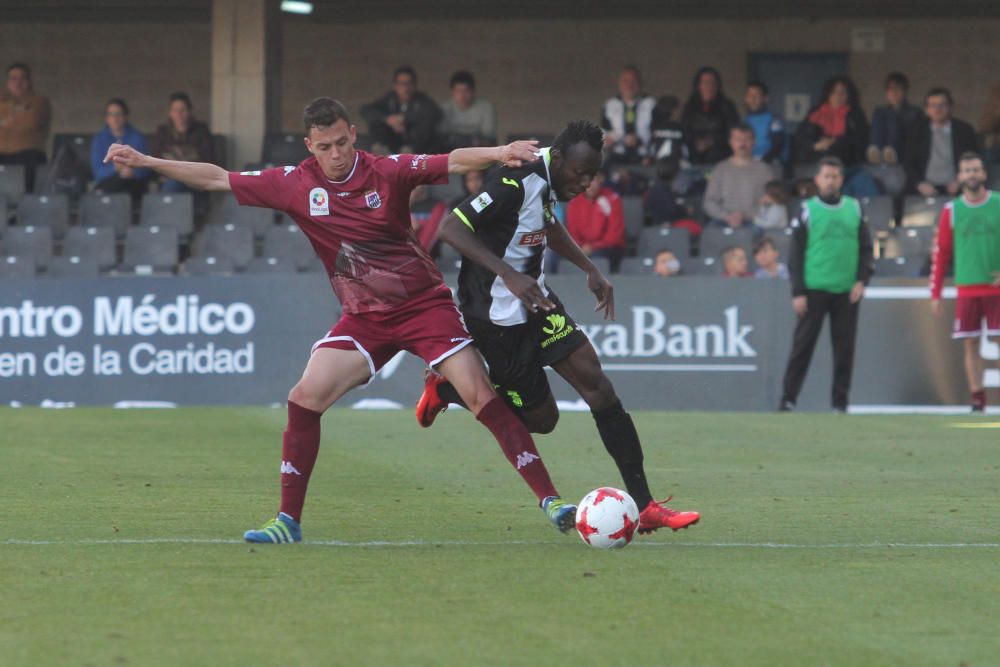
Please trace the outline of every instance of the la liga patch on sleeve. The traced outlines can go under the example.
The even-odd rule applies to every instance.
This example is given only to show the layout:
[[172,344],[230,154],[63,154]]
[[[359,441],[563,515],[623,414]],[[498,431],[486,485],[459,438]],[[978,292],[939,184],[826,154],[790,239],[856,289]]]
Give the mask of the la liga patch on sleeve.
[[476,213],[480,213],[487,207],[493,203],[491,196],[488,193],[484,192],[471,201],[471,206]]

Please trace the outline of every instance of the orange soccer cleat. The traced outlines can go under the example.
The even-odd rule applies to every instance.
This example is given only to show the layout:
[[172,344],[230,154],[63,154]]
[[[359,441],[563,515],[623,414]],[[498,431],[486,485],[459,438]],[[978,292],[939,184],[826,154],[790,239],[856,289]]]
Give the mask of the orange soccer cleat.
[[640,512],[638,529],[641,534],[647,534],[664,527],[677,531],[695,524],[700,520],[700,513],[692,511],[676,511],[665,506],[671,500],[672,496],[663,501],[651,500],[647,506]]
[[437,416],[448,408],[448,403],[440,398],[438,391],[438,386],[447,381],[443,376],[433,371],[428,371],[425,377],[425,384],[423,392],[416,406],[416,417],[420,426],[426,428],[431,426]]

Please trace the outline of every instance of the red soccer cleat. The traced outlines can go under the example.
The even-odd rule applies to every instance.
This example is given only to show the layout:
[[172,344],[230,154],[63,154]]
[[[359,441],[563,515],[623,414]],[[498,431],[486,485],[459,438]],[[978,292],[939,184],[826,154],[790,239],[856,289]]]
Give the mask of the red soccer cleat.
[[428,371],[425,377],[425,387],[416,407],[416,417],[420,426],[426,428],[431,426],[437,416],[448,408],[448,403],[439,398],[437,387],[447,381],[443,376],[433,371]]
[[672,496],[663,501],[651,500],[647,506],[639,514],[639,534],[647,534],[664,527],[669,528],[676,531],[698,523],[700,516],[699,512],[689,511],[675,511],[664,505],[672,499]]

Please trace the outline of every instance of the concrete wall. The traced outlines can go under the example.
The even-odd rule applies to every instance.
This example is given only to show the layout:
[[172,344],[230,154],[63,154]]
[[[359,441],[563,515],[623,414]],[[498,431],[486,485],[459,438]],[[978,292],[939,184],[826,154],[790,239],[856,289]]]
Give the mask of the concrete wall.
[[109,97],[123,97],[130,105],[132,123],[142,131],[151,132],[165,119],[168,94],[176,90],[185,90],[191,95],[197,117],[209,118],[210,64],[210,23],[168,23],[162,24],[14,23],[0,22],[0,62],[4,66],[15,60],[26,62],[32,67],[36,90],[49,96],[53,105],[53,131],[97,132],[103,125],[103,105]]
[[947,84],[956,96],[958,116],[977,120],[990,84],[1000,81],[1000,53],[991,48],[1000,20],[792,20],[768,21],[500,21],[415,21],[342,25],[287,22],[285,38],[284,123],[287,128],[298,128],[301,107],[311,98],[323,93],[340,97],[353,110],[388,89],[392,68],[403,62],[416,67],[424,89],[440,100],[447,96],[447,78],[454,69],[469,68],[476,74],[481,94],[496,103],[502,134],[513,131],[555,131],[571,117],[595,117],[603,98],[614,92],[618,67],[630,61],[642,68],[650,94],[674,93],[686,99],[694,70],[705,63],[720,68],[729,91],[742,97],[749,52],[849,52],[851,28],[873,26],[885,28],[885,53],[850,53],[851,75],[858,81],[866,111],[882,101],[882,80],[887,72],[897,68],[907,72],[918,95],[932,85]]

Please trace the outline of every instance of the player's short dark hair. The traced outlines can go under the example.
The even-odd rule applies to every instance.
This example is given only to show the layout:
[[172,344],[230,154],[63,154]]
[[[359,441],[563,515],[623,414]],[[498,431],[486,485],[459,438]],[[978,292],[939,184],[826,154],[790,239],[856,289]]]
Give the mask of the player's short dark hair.
[[840,170],[842,174],[844,170],[844,163],[840,159],[835,156],[825,156],[818,161],[818,169],[820,169],[824,166],[828,166]]
[[396,68],[393,73],[393,81],[395,82],[399,75],[404,74],[408,74],[412,79],[414,84],[416,84],[418,78],[415,70],[412,66],[408,65],[401,65]]
[[777,247],[773,239],[768,236],[764,236],[756,241],[753,246],[753,254],[755,255],[759,253],[760,251],[766,247],[769,247],[774,250],[777,250]]
[[766,84],[759,80],[751,80],[747,85],[747,89],[753,88],[757,88],[761,90],[762,94],[766,96],[769,95],[769,90]]
[[908,78],[904,73],[897,71],[893,71],[888,74],[885,80],[884,88],[887,88],[891,85],[897,85],[905,91],[909,91],[909,82]]
[[966,151],[961,154],[959,159],[959,163],[968,161],[979,160],[985,170],[986,165],[986,161],[980,153],[973,151]]
[[949,106],[953,106],[953,99],[949,89],[942,87],[936,87],[929,90],[925,97],[925,103],[930,97],[943,96],[947,101]]
[[600,154],[603,149],[603,132],[600,127],[587,120],[577,120],[569,123],[554,140],[552,148],[565,156],[571,147],[580,143],[585,143]]
[[29,79],[31,78],[31,72],[30,68],[25,62],[15,61],[10,64],[6,69],[6,74],[8,74],[12,71],[16,69],[20,69],[25,72]]
[[755,137],[755,132],[752,126],[746,123],[741,122],[732,126],[730,130],[730,134],[735,131],[747,133]]
[[125,116],[129,116],[129,108],[125,100],[121,98],[117,97],[113,97],[108,100],[105,105],[105,111],[110,105],[115,105],[120,106]]
[[344,120],[349,126],[351,122],[345,106],[340,102],[329,97],[321,97],[315,99],[304,108],[303,119],[306,134],[314,127],[320,128],[332,126],[340,120]]
[[168,104],[168,106],[173,104],[175,101],[179,101],[183,102],[189,111],[193,106],[189,96],[186,92],[178,91],[170,94]]
[[466,70],[460,70],[453,73],[450,78],[449,84],[449,88],[453,88],[457,85],[467,85],[473,90],[476,88],[475,79],[472,73]]

